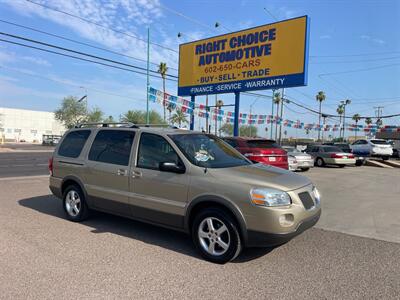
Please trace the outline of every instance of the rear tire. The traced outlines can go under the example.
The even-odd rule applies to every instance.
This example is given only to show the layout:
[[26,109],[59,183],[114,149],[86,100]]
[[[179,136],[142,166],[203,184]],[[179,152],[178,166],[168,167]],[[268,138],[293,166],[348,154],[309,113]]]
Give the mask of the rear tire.
[[383,161],[389,160],[389,156],[385,156],[381,158],[383,159],[381,160],[385,160]]
[[346,166],[343,164],[337,165],[341,168],[344,168]]
[[89,215],[89,209],[86,203],[84,194],[79,186],[74,184],[67,187],[63,194],[63,207],[65,212],[68,219],[74,222],[80,222],[86,219]]
[[222,264],[234,260],[240,253],[242,249],[242,243],[236,222],[229,214],[222,210],[217,208],[209,208],[201,211],[194,217],[191,233],[193,242],[202,257],[211,262]]
[[316,162],[315,162],[318,167],[323,167],[325,166],[325,162],[324,161],[322,158],[318,157],[316,160]]
[[310,168],[301,168],[301,171],[304,172],[308,171]]

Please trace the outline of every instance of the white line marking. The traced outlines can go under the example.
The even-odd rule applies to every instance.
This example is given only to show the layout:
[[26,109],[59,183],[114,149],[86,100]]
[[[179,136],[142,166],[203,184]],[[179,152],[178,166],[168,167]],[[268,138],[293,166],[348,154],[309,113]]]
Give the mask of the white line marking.
[[49,178],[49,175],[36,175],[32,176],[22,176],[12,177],[8,177],[0,178],[0,181],[6,181],[19,180],[36,179],[45,178]]

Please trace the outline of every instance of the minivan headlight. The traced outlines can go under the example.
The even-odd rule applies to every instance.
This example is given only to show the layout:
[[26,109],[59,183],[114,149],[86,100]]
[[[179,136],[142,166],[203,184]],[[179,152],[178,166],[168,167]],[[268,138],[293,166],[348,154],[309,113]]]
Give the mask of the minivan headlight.
[[253,204],[260,206],[265,206],[270,207],[290,205],[291,203],[291,199],[289,195],[285,192],[279,190],[266,188],[255,188],[250,191],[251,200]]
[[320,202],[320,199],[321,197],[319,192],[317,188],[314,186],[312,191],[317,204],[321,203]]

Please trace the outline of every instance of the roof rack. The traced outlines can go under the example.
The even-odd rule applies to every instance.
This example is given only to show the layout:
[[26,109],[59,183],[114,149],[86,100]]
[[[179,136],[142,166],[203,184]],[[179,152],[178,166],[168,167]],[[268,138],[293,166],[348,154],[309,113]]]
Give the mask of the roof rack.
[[136,126],[141,127],[151,128],[152,127],[162,127],[174,129],[179,129],[178,127],[167,124],[135,124]]
[[136,124],[129,122],[94,122],[90,123],[82,123],[75,125],[75,128],[92,127],[117,127],[117,125],[123,125],[119,127],[139,128]]

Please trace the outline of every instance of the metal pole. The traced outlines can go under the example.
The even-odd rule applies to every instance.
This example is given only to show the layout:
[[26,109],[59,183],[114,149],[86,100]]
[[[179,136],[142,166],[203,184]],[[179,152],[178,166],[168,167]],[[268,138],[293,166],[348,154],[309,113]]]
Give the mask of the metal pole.
[[[252,121],[250,121],[249,132],[250,137],[252,137],[252,123],[251,125]],[[253,120],[251,119],[252,111],[252,105],[250,105],[250,113],[249,120]]]
[[[194,130],[194,109],[193,109],[191,114],[190,117],[190,130]],[[194,103],[195,103],[195,96],[193,95],[191,95],[191,102]]]
[[280,118],[282,119],[280,123],[279,130],[279,144],[281,144],[282,130],[283,115],[284,101],[284,89],[282,89],[281,107]]
[[217,126],[218,128],[217,124],[218,126],[217,120],[218,122],[218,117],[219,113],[218,115],[219,110],[217,106],[217,95],[215,95],[215,112],[216,110],[215,119],[215,135],[217,135]]
[[[272,103],[271,116],[273,119],[274,113],[274,96],[275,90],[272,90]],[[271,141],[272,140],[273,134],[273,123],[271,118],[270,122],[271,121],[270,137]]]
[[346,103],[344,106],[344,110],[343,125],[343,134],[342,141],[344,141],[345,136],[346,116]]
[[208,95],[206,95],[206,132],[210,133],[209,132],[209,124],[208,120],[209,114],[208,116],[209,111],[208,102]]
[[239,136],[239,115],[240,97],[240,92],[235,92],[235,107],[234,114],[235,112],[234,119],[234,136]]
[[[149,79],[150,63],[150,29],[148,26],[147,31],[147,92],[146,111],[146,124],[148,125],[150,121],[149,120],[149,93],[150,83]],[[164,106],[164,103],[163,104]]]

